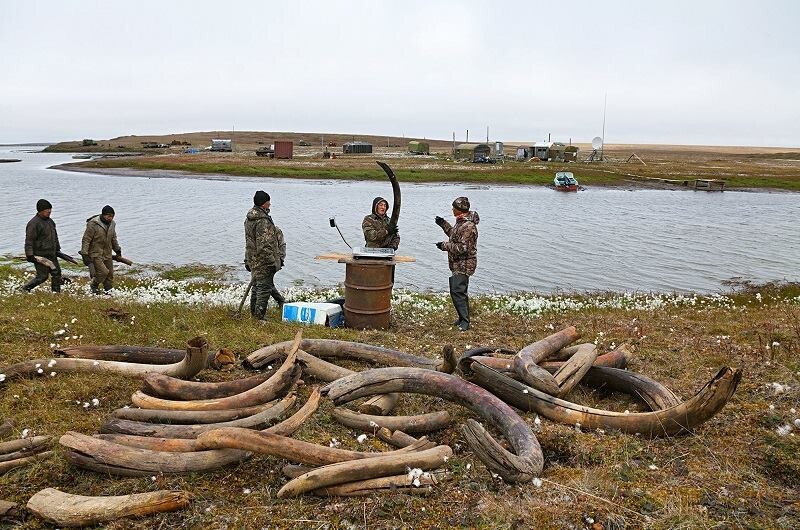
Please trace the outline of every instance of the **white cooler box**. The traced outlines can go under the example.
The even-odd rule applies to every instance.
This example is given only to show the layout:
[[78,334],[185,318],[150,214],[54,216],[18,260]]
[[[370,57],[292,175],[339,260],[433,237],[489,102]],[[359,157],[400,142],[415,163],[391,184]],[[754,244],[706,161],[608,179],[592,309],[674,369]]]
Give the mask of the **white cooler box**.
[[282,321],[298,322],[307,324],[326,325],[330,327],[341,327],[344,323],[344,315],[340,305],[331,303],[316,303],[296,302],[283,304]]

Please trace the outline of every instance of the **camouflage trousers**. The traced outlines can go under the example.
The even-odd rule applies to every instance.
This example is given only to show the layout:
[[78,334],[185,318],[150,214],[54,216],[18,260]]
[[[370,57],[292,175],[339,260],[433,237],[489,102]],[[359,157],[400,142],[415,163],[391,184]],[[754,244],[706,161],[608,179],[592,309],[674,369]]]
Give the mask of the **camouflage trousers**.
[[284,299],[274,284],[274,277],[277,271],[276,267],[268,267],[263,271],[252,271],[253,283],[251,290],[250,305],[251,316],[260,320],[264,319],[270,297],[274,298],[279,305],[284,303]]

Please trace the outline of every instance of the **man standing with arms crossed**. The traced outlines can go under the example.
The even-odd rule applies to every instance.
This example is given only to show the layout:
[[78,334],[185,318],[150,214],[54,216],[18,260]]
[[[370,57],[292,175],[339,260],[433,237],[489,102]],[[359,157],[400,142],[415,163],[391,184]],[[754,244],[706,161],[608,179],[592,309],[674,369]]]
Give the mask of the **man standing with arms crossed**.
[[250,304],[251,315],[258,320],[264,320],[269,299],[271,295],[281,308],[285,301],[283,297],[274,285],[274,277],[277,271],[283,267],[286,253],[286,247],[282,231],[275,225],[269,213],[271,204],[270,197],[265,191],[260,190],[255,193],[253,201],[254,205],[248,212],[244,223],[245,235],[245,267],[252,275],[252,288]]
[[449,279],[450,295],[459,318],[452,324],[458,327],[461,332],[470,329],[468,286],[470,276],[475,272],[477,264],[477,246],[479,217],[477,212],[470,211],[470,203],[468,197],[458,197],[452,203],[453,211],[456,221],[454,226],[441,217],[436,216],[435,221],[449,237],[448,241],[436,243],[437,248],[448,253],[448,261],[452,275]]

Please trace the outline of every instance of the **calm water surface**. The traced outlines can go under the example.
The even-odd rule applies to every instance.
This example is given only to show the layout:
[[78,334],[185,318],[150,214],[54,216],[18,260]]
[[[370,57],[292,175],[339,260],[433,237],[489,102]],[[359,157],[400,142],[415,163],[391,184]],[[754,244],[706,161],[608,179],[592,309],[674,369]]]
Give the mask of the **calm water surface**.
[[[693,192],[686,191],[593,189],[571,194],[555,192],[544,187],[404,184],[400,222],[401,254],[417,257],[417,263],[398,265],[395,282],[401,286],[422,289],[447,290],[447,257],[433,245],[445,237],[433,221],[435,214],[451,218],[450,203],[456,196],[467,195],[480,216],[478,269],[470,284],[473,292],[584,290],[688,291],[711,292],[722,289],[721,281],[736,277],[754,280],[800,280],[800,195],[791,193]],[[45,197],[54,204],[53,219],[57,222],[63,250],[76,256],[87,217],[97,214],[105,203],[115,207],[119,241],[127,257],[141,263],[170,263],[241,264],[243,256],[243,221],[255,191],[262,188],[272,195],[272,217],[284,232],[287,243],[286,267],[276,278],[279,286],[302,281],[304,285],[331,286],[343,281],[344,267],[334,262],[313,260],[316,254],[348,251],[327,219],[334,215],[347,239],[352,245],[363,244],[360,223],[377,194],[392,200],[389,181],[361,182],[283,179],[187,179],[105,176],[46,169],[71,160],[70,155],[23,152],[29,147],[0,147],[0,158],[21,158],[20,163],[0,164],[0,192],[4,208],[0,212],[0,254],[23,254],[24,226],[35,212],[35,200]]]

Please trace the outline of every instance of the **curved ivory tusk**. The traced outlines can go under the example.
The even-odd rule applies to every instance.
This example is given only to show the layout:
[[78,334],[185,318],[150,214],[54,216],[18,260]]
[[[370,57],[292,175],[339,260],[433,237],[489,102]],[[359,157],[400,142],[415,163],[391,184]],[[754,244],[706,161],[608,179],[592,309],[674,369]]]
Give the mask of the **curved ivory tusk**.
[[68,494],[53,488],[48,488],[40,491],[30,498],[27,509],[47,521],[59,526],[76,527],[88,526],[127,517],[135,517],[181,509],[189,505],[189,495],[181,491],[175,492],[163,490],[152,492],[120,496],[91,497]]
[[631,434],[640,434],[647,437],[668,436],[689,432],[695,427],[708,420],[721,410],[733,394],[742,376],[742,372],[725,367],[694,396],[686,401],[667,409],[641,413],[622,413],[586,407],[544,394],[479,363],[472,363],[470,379],[474,381],[516,407],[526,411],[533,411],[555,422],[574,425],[579,424],[582,429],[614,429]]
[[141,422],[175,424],[187,424],[216,423],[230,421],[260,413],[274,406],[274,401],[259,405],[236,409],[229,409],[214,411],[181,411],[152,409],[122,408],[113,410],[110,417]]
[[357,460],[368,459],[385,456],[399,456],[411,452],[416,452],[419,447],[427,443],[427,439],[423,438],[417,443],[399,450],[382,453],[373,453],[352,451],[324,446],[274,434],[236,428],[224,428],[201,434],[197,439],[198,445],[201,449],[238,449],[282,458],[295,462],[311,465],[322,465],[351,460]]
[[[323,389],[337,406],[362,397],[390,392],[407,392],[431,395],[460,404],[476,412],[500,431],[512,446],[518,458],[506,457],[483,460],[488,467],[509,482],[523,482],[532,480],[543,468],[543,457],[541,448],[531,428],[511,407],[489,392],[456,376],[417,368],[380,368],[362,372],[334,381]],[[500,460],[515,463],[512,467],[496,465]],[[495,442],[493,447],[500,448],[500,452],[509,453]],[[484,431],[476,436],[491,437]]]
[[267,380],[272,375],[271,371],[244,378],[222,382],[208,382],[186,381],[161,374],[152,373],[145,376],[142,385],[142,391],[152,396],[168,399],[181,400],[213,399],[227,397],[242,393],[255,387]]
[[140,364],[116,361],[67,358],[38,359],[21,362],[4,368],[0,368],[0,373],[5,374],[5,380],[27,376],[46,375],[52,372],[59,373],[107,373],[111,372],[131,376],[142,377],[149,373],[155,372],[186,379],[193,377],[199,373],[206,365],[208,344],[203,337],[195,337],[187,342],[187,347],[184,358],[178,363],[162,365],[156,364]]
[[296,363],[297,356],[295,351],[289,354],[281,367],[268,379],[256,387],[236,395],[222,398],[187,401],[170,400],[152,397],[139,391],[133,394],[131,400],[133,404],[141,408],[167,410],[182,410],[191,411],[218,410],[249,407],[265,403],[271,401],[289,389],[299,378],[302,370]]
[[344,408],[336,407],[332,414],[335,420],[347,427],[368,432],[373,432],[384,426],[393,431],[399,430],[412,433],[427,433],[446,428],[450,425],[450,414],[446,411],[438,411],[425,414],[410,416],[379,416],[357,413]]
[[112,433],[165,438],[195,438],[205,432],[225,427],[258,428],[270,424],[294,406],[297,396],[291,395],[276,403],[271,407],[257,414],[243,418],[225,422],[188,425],[177,425],[157,424],[127,420],[114,418],[107,421],[101,426],[100,433]]
[[432,449],[400,455],[382,456],[355,461],[342,462],[321,467],[313,470],[290,481],[281,488],[277,494],[278,498],[294,497],[310,491],[351,482],[395,475],[406,472],[407,468],[426,470],[438,468],[444,464],[452,454],[450,446],[438,446]]
[[[417,367],[443,371],[450,373],[455,369],[455,362],[454,358],[434,359],[413,355],[403,352],[362,343],[325,339],[304,339],[300,345],[300,349],[320,358],[339,358],[364,361],[390,366]],[[254,368],[259,368],[274,355],[282,353],[292,344],[288,341],[270,345],[259,349],[253,352],[245,359],[244,364]]]
[[[201,450],[196,439],[157,438],[142,436],[115,434],[98,434],[94,437],[126,446],[163,452],[191,452]],[[314,387],[307,401],[295,414],[279,423],[264,430],[264,432],[286,436],[291,436],[302,426],[304,422],[314,414],[318,408],[321,396],[319,387]]]

